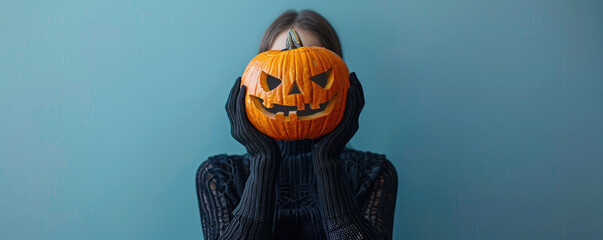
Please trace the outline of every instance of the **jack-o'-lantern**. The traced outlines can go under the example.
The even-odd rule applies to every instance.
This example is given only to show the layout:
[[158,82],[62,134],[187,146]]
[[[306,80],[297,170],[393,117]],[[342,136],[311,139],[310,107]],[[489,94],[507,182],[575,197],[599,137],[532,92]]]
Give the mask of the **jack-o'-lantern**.
[[251,60],[243,74],[241,84],[247,86],[245,104],[247,115],[252,125],[260,131],[276,140],[290,140],[313,139],[320,137],[330,132],[342,121],[349,87],[349,71],[342,58],[333,52],[323,47],[304,47],[298,35],[295,30],[290,29],[287,40],[287,48],[282,50],[270,50],[259,54]]

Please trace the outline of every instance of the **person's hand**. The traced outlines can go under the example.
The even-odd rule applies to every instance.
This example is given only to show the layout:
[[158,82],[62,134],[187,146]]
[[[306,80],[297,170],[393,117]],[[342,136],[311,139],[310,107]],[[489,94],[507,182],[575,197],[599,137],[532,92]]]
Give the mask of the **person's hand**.
[[313,151],[314,158],[325,159],[336,159],[349,141],[357,131],[359,127],[359,117],[365,102],[362,87],[357,78],[355,73],[350,73],[350,87],[348,91],[347,101],[343,119],[342,121],[333,131],[322,137],[314,140],[313,145]]
[[246,113],[245,105],[246,85],[241,86],[241,77],[239,77],[232,88],[225,107],[231,126],[231,134],[237,141],[243,145],[251,156],[260,157],[264,159],[273,159],[280,156],[280,151],[278,146],[273,139],[265,135],[255,128],[250,122]]
[[280,164],[280,151],[278,146],[273,139],[263,134],[251,124],[246,113],[245,104],[245,99],[247,87],[241,84],[240,76],[235,82],[232,88],[226,104],[226,109],[231,126],[231,135],[247,149],[249,162],[249,176],[246,181],[240,200],[236,207],[232,212],[233,218],[220,239],[241,239],[243,235],[248,239],[265,239],[271,235],[276,195],[276,180],[278,176]]

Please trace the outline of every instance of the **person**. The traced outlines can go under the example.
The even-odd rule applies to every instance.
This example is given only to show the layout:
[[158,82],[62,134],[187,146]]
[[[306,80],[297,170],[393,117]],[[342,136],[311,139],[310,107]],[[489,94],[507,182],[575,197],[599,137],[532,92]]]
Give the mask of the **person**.
[[[247,153],[243,155],[223,155],[212,156],[201,164],[196,174],[196,183],[203,233],[206,240],[223,239],[391,239],[397,190],[397,175],[394,167],[383,155],[355,150],[345,147],[358,128],[358,117],[364,105],[362,88],[355,74],[351,72],[349,93],[343,120],[332,132],[318,139],[291,141],[276,141],[258,131],[249,121],[245,112],[244,101],[246,86],[240,86],[240,78],[236,80],[227,101],[226,109],[231,125],[231,133],[236,140],[246,147]],[[283,49],[288,28],[296,29],[306,46],[322,46],[342,56],[339,40],[332,26],[319,14],[310,10],[297,12],[289,10],[283,13],[270,25],[261,42],[259,52],[274,49]]]

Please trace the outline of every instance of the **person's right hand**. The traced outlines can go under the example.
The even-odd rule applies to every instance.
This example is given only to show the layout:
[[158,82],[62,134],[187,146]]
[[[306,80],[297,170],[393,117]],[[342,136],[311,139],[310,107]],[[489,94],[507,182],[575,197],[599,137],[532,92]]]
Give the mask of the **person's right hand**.
[[246,113],[245,105],[246,85],[241,86],[241,77],[239,77],[232,88],[226,104],[226,109],[231,126],[231,135],[248,150],[247,151],[251,156],[264,158],[266,160],[271,160],[280,158],[280,150],[275,140],[265,135],[255,128],[250,122]]

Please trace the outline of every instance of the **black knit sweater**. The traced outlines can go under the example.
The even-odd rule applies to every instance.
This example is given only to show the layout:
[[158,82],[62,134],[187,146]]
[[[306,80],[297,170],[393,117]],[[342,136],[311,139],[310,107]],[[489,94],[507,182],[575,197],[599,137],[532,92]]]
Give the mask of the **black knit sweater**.
[[[322,167],[322,162],[312,162],[312,143],[309,139],[304,141],[278,142],[281,154],[281,159],[276,177],[254,176],[253,184],[247,182],[250,177],[250,162],[249,155],[219,155],[211,157],[198,168],[196,180],[198,198],[204,236],[206,240],[225,239],[391,239],[397,190],[397,176],[394,168],[384,155],[358,151],[347,148],[341,152],[337,164],[329,163]],[[240,201],[245,191],[257,197],[249,201]],[[273,212],[273,216],[254,215],[255,212]]]

